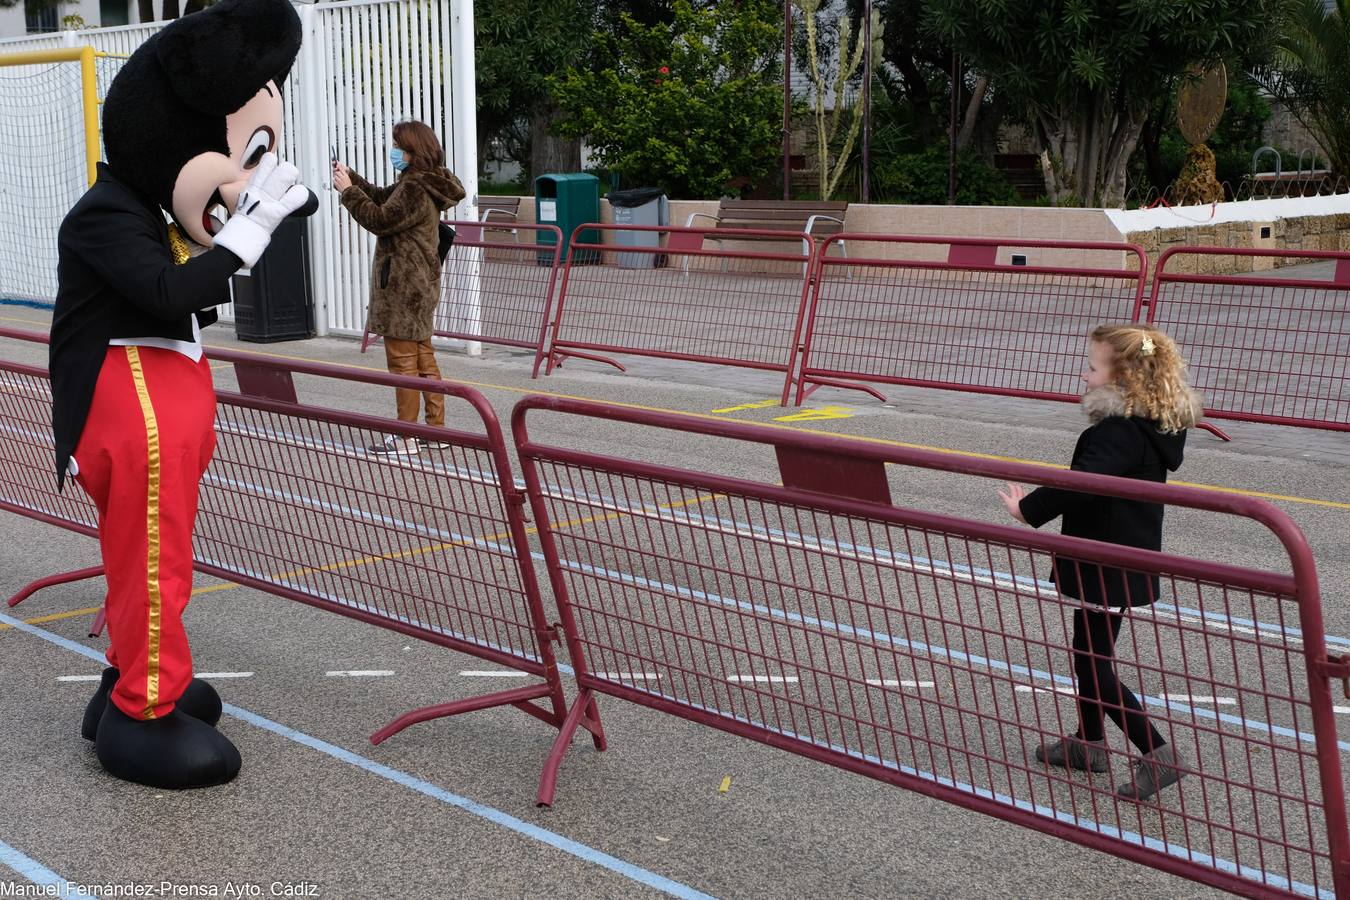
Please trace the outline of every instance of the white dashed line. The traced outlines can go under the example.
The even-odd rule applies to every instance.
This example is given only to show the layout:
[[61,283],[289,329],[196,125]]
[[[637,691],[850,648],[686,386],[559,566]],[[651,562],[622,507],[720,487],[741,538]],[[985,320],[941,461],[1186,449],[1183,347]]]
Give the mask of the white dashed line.
[[892,679],[866,679],[867,685],[890,687],[896,686],[914,688],[933,688],[935,683],[931,681],[900,680]]
[[1025,685],[1019,685],[1014,688],[1017,693],[1052,693],[1068,695],[1076,695],[1076,691],[1071,688],[1058,687],[1054,688],[1048,688],[1036,687]]
[[73,675],[57,676],[57,682],[79,682],[100,681],[102,677],[101,673],[94,675]]
[[460,676],[469,677],[526,677],[528,673],[520,671],[508,670],[466,670],[458,672]]
[[391,676],[395,674],[393,670],[347,670],[343,671],[329,671],[324,674],[328,677],[378,677]]
[[1237,702],[1235,698],[1200,695],[1178,694],[1161,694],[1160,699],[1171,702],[1192,703],[1220,705],[1236,705]]
[[800,678],[793,676],[747,675],[733,675],[726,679],[731,682],[774,683],[797,683]]
[[653,680],[657,680],[661,677],[656,673],[624,672],[602,672],[598,673],[594,673],[596,677],[607,680],[624,681]]
[[231,679],[252,677],[255,672],[205,672],[203,673],[196,673],[195,677],[203,679]]

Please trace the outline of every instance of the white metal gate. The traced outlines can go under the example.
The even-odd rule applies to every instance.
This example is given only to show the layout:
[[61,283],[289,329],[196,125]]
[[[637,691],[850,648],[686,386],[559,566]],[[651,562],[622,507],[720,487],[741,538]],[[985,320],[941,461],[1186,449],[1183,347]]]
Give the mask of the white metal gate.
[[[301,50],[288,79],[281,153],[300,168],[302,181],[320,197],[319,211],[308,220],[317,333],[360,334],[364,325],[374,241],[343,211],[331,186],[329,146],[335,147],[339,158],[373,183],[389,183],[395,175],[386,158],[393,125],[406,117],[425,121],[443,139],[448,165],[462,181],[467,195],[456,212],[456,218],[476,219],[478,159],[476,138],[472,0],[347,0],[343,2],[295,3],[304,30]],[[88,44],[106,53],[128,55],[165,23],[156,23],[0,41],[0,53]],[[227,319],[233,310],[221,308]]]

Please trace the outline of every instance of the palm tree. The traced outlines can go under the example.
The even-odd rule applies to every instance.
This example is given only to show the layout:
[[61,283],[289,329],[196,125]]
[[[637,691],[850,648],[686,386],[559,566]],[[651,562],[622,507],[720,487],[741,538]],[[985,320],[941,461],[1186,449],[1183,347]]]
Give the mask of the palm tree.
[[1350,0],[1291,0],[1277,39],[1274,71],[1265,73],[1262,81],[1274,95],[1288,102],[1295,115],[1317,139],[1328,156],[1332,168],[1337,174],[1350,175]]

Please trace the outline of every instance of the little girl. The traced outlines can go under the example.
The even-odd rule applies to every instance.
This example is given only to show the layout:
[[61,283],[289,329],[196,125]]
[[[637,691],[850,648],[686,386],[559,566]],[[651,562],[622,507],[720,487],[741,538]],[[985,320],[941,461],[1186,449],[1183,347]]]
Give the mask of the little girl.
[[[1091,425],[1080,435],[1071,460],[1072,470],[1162,482],[1181,465],[1187,428],[1194,426],[1202,414],[1201,402],[1185,381],[1185,363],[1173,341],[1159,330],[1143,325],[1102,325],[1091,332],[1082,404]],[[1135,695],[1117,679],[1112,658],[1125,607],[1149,605],[1156,599],[1158,577],[1071,559],[1055,558],[1051,577],[1062,595],[1081,601],[1073,618],[1073,649],[1079,723],[1078,732],[1037,748],[1034,758],[1046,764],[1093,772],[1108,771],[1103,715],[1109,716],[1142,754],[1132,784],[1119,788],[1120,797],[1141,801],[1179,780],[1182,774],[1180,757],[1153,726]],[[1029,493],[1012,483],[999,493],[1012,517],[1036,528],[1062,515],[1062,534],[1159,551],[1164,510],[1161,504],[1041,487]]]

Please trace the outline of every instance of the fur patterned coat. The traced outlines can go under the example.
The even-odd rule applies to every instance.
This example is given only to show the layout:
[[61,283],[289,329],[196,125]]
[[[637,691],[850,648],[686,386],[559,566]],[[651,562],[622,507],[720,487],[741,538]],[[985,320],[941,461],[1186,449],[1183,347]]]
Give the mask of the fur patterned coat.
[[357,223],[377,236],[368,315],[368,329],[387,338],[421,341],[431,338],[433,314],[439,300],[441,264],[437,255],[439,215],[466,196],[460,181],[447,169],[438,168],[431,171],[407,170],[390,187],[377,187],[350,171],[352,183],[341,195],[341,202]]

